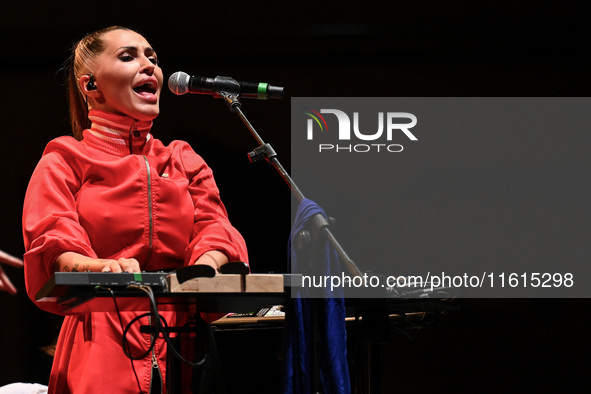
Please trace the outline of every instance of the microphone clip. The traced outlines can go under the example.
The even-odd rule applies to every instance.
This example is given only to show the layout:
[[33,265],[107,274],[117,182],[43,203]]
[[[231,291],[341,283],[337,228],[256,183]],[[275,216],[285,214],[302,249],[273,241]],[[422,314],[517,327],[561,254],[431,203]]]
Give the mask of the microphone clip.
[[227,92],[241,92],[241,87],[239,83],[231,77],[223,76],[216,76],[212,81],[211,85],[218,93]]
[[234,93],[230,93],[223,91],[218,91],[214,97],[217,96],[222,97],[225,103],[228,108],[232,113],[236,113],[237,109],[241,108],[242,104],[239,100],[238,95]]

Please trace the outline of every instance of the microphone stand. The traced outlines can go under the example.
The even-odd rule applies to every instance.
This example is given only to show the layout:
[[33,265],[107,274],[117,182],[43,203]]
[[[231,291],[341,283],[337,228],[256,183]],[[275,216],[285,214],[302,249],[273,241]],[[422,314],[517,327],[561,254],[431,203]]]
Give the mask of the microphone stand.
[[[275,168],[286,182],[299,202],[305,199],[304,195],[284,168],[279,161],[276,153],[269,143],[265,143],[241,110],[242,103],[238,100],[238,95],[222,92],[218,92],[224,100],[229,110],[238,116],[259,144],[259,146],[247,154],[251,163],[264,159]],[[349,257],[333,235],[329,228],[329,224],[325,217],[318,213],[311,221],[313,225],[312,232],[316,235],[322,233],[335,249],[350,275],[357,276],[363,276],[356,265]],[[316,394],[322,393],[319,374],[320,370],[320,358],[319,349],[317,343],[313,343],[312,346],[311,368],[312,372],[312,391]],[[320,304],[317,299],[313,299],[311,304],[312,322],[312,341],[315,341],[319,334],[318,320],[317,316],[319,312]],[[310,238],[310,234],[306,231],[302,231],[297,236],[301,238],[304,242],[314,242]]]
[[[305,199],[304,195],[284,168],[279,161],[276,153],[270,144],[264,142],[260,136],[244,114],[241,109],[242,103],[238,100],[238,95],[220,91],[218,94],[223,98],[226,105],[230,111],[238,116],[260,146],[248,153],[249,159],[251,163],[264,159],[275,168],[286,182],[299,202]],[[321,232],[335,249],[350,275],[355,276],[363,276],[361,272],[357,266],[344,250],[330,230],[328,221],[321,215],[317,215],[313,221],[316,233]]]

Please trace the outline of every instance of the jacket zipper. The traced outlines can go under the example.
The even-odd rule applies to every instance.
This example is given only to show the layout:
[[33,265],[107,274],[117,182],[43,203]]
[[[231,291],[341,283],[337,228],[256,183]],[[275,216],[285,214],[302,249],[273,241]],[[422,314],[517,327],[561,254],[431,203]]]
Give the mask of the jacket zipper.
[[151,257],[153,246],[153,210],[152,195],[151,174],[151,170],[148,159],[144,154],[143,158],[146,166],[147,174],[148,199],[148,205],[149,227],[149,237],[148,250],[146,259],[146,263],[148,263]]
[[[148,208],[149,230],[149,238],[147,258],[145,262],[148,263],[151,257],[153,246],[153,212],[152,195],[151,174],[151,170],[147,156],[142,155],[146,168],[146,176],[148,192]],[[152,350],[151,360],[152,362],[150,374],[150,392],[152,392],[152,386],[154,382],[154,372],[156,371],[158,374],[160,385],[160,392],[162,392],[162,386],[163,382],[162,378],[162,374],[158,364],[155,346]],[[137,136],[137,121],[134,121],[131,127],[129,135],[129,143],[130,155],[133,155],[133,136]],[[155,338],[151,335],[152,341]],[[150,323],[151,325],[151,317],[149,317]]]
[[[162,374],[158,364],[155,346],[152,350],[151,359],[152,364],[150,374],[150,382],[149,391],[150,393],[154,392],[153,388],[154,380],[154,373],[156,372],[158,375],[158,380],[160,385],[159,392],[162,393],[162,387],[163,383]],[[152,316],[148,316],[149,324],[152,325]],[[154,336],[151,333],[150,336],[151,340],[155,340]]]
[[[153,246],[153,212],[152,195],[151,174],[151,170],[148,159],[144,154],[143,156],[146,167],[147,173],[148,201],[149,231],[149,239],[148,250],[146,259],[145,263],[148,263],[151,257]],[[135,119],[130,128],[129,135],[129,143],[130,155],[133,155],[133,137],[139,137],[139,133],[137,131],[137,127],[138,121]]]
[[133,153],[133,138],[131,137],[135,136],[138,137],[137,128],[138,121],[136,120],[134,120],[131,126],[129,134],[129,145],[130,155],[134,154]]

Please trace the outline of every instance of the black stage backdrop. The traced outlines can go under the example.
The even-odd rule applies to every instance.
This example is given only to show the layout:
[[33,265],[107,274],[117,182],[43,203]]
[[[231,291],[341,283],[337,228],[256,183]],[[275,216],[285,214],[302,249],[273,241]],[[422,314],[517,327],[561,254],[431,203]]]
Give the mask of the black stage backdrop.
[[[418,96],[586,96],[591,90],[584,12],[569,2],[456,1],[310,2],[128,2],[107,0],[100,2],[52,2],[14,1],[3,5],[0,14],[0,73],[2,124],[0,195],[2,210],[0,249],[19,257],[24,252],[21,231],[22,203],[28,180],[48,140],[69,133],[66,98],[61,67],[71,43],[89,31],[115,24],[128,26],[145,35],[158,52],[166,80],[175,70],[210,77],[222,75],[245,81],[261,81],[285,87],[288,96]],[[541,391],[578,386],[591,367],[588,355],[590,342],[587,327],[587,300],[461,300],[461,309],[427,332],[419,333],[412,342],[400,335],[384,346],[384,392],[490,392]],[[162,93],[161,115],[156,121],[152,132],[166,143],[174,139],[186,139],[212,167],[232,221],[247,238],[253,272],[286,272],[286,248],[293,202],[288,187],[269,165],[248,163],[247,153],[257,145],[240,122],[220,101],[204,96],[176,97],[166,89]],[[4,268],[20,290],[18,296],[0,295],[0,385],[18,381],[46,383],[52,359],[39,350],[57,337],[61,318],[39,311],[26,297],[21,269]],[[288,99],[278,101],[243,100],[243,110],[265,140],[273,145],[286,169],[290,167],[290,105]]]

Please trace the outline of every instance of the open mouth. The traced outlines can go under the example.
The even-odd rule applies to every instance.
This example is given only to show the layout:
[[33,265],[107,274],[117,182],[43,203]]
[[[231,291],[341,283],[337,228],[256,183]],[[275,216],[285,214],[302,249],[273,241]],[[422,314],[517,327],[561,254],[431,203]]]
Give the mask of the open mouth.
[[151,82],[147,82],[147,83],[134,87],[133,89],[136,93],[140,94],[144,93],[155,94],[157,89],[156,89],[155,85]]

